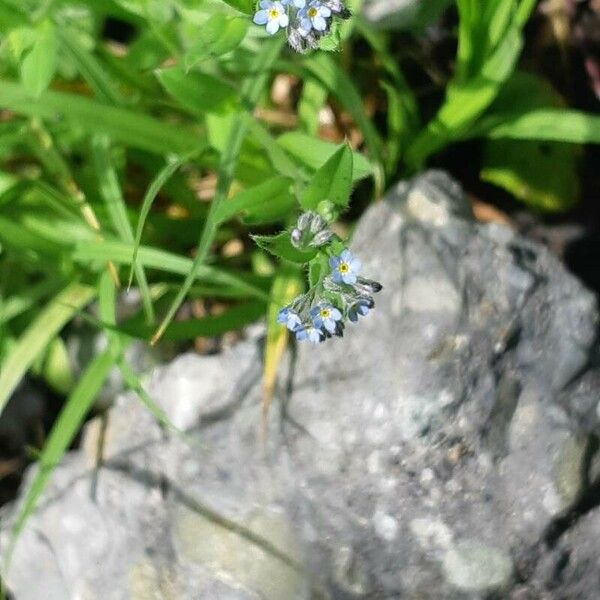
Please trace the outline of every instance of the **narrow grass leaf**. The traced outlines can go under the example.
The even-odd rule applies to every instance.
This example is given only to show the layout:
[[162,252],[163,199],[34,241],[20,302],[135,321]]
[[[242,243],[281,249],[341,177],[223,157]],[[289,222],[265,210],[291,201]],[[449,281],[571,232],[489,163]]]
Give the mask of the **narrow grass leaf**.
[[8,400],[25,374],[38,356],[55,336],[80,308],[84,306],[94,298],[96,292],[93,288],[76,283],[72,283],[62,291],[40,312],[23,333],[0,366],[0,415]]
[[158,173],[148,188],[144,196],[140,212],[133,242],[133,251],[130,271],[128,281],[128,287],[131,286],[134,271],[136,270],[137,258],[145,223],[153,203],[161,189],[177,170],[197,153],[193,152],[180,157],[170,157],[166,164]]
[[94,100],[78,95],[52,91],[45,91],[36,99],[22,85],[0,78],[0,106],[20,114],[49,119],[59,117],[89,133],[100,133],[108,135],[112,140],[121,142],[126,145],[162,155],[183,154],[195,150],[199,152],[208,148],[207,142],[199,135],[183,127],[171,124],[134,111],[101,104]]

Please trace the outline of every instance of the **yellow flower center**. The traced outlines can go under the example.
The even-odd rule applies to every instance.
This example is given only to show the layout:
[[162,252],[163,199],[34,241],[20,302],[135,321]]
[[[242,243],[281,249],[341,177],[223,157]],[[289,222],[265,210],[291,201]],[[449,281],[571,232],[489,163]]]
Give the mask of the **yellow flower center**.
[[329,318],[330,314],[330,310],[328,309],[321,309],[319,315],[320,313],[320,317],[326,319],[324,318]]
[[269,11],[269,17],[272,19],[274,19],[279,17],[279,10],[276,8],[271,8]]
[[313,18],[318,15],[318,10],[314,7],[310,7],[307,12],[308,16],[312,18]]
[[348,263],[344,262],[343,262],[339,265],[339,269],[340,273],[344,274],[348,273],[350,269]]

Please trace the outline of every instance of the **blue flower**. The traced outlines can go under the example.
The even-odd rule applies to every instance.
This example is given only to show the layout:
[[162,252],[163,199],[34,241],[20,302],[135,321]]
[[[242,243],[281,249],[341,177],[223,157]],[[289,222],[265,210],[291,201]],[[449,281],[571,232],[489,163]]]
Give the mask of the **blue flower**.
[[310,315],[313,321],[314,326],[319,329],[324,329],[332,334],[336,331],[336,322],[342,319],[342,313],[336,308],[333,305],[325,303],[321,303],[311,308]]
[[302,323],[300,318],[298,314],[294,311],[288,307],[284,307],[278,312],[277,322],[281,324],[285,324],[288,329],[293,332],[297,330],[302,327]]
[[331,257],[329,260],[329,264],[332,270],[332,280],[336,283],[343,283],[351,285],[356,283],[361,267],[361,262],[353,256],[351,252],[346,249],[337,257]]
[[324,336],[323,332],[319,329],[313,326],[308,325],[310,326],[302,327],[295,332],[296,338],[299,341],[303,341],[307,340],[313,344],[317,344],[324,340]]
[[258,25],[266,25],[266,31],[272,35],[276,33],[280,27],[283,28],[287,27],[289,23],[289,18],[285,8],[280,1],[260,0],[260,6],[261,10],[257,11],[253,18],[253,22]]
[[351,322],[355,323],[359,320],[359,316],[365,316],[368,314],[369,310],[373,308],[374,304],[373,299],[369,297],[365,297],[363,298],[359,298],[349,307],[348,312],[348,317]]
[[299,11],[298,16],[301,25],[300,31],[303,35],[307,35],[312,29],[321,32],[327,31],[327,23],[326,19],[331,16],[331,9],[323,5],[319,0],[312,0],[309,5]]

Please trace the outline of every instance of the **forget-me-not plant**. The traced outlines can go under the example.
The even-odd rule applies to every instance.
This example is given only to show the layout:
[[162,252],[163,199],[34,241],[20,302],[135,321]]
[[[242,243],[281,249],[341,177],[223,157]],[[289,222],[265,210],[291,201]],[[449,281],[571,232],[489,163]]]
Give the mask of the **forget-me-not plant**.
[[[300,215],[296,224],[290,231],[290,242],[297,250],[314,252],[318,248],[318,254],[313,260],[321,265],[319,278],[311,278],[311,286],[309,290],[294,299],[290,304],[279,311],[277,321],[291,331],[298,341],[308,341],[316,344],[335,336],[343,336],[346,320],[356,324],[360,317],[364,317],[376,306],[372,295],[382,290],[381,284],[360,275],[362,268],[361,262],[330,229],[324,218],[311,210]],[[316,238],[322,242],[315,244]]]
[[342,0],[260,0],[253,20],[256,25],[265,25],[267,33],[274,35],[281,29],[285,29],[289,45],[297,52],[303,53],[309,50],[318,48],[321,38],[331,32],[334,18],[347,19],[352,15]]

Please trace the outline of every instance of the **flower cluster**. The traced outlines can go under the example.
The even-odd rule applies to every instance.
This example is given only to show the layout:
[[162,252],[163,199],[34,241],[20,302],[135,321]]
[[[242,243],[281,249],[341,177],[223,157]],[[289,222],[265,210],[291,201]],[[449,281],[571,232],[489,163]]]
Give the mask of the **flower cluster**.
[[[381,283],[360,276],[362,264],[349,250],[344,248],[341,252],[330,254],[326,263],[327,267],[319,279],[308,292],[299,296],[279,311],[278,322],[286,326],[300,342],[306,340],[316,344],[328,338],[343,335],[346,320],[355,323],[362,317],[366,316],[375,305],[372,295],[382,290]],[[325,232],[329,232],[328,242],[332,234],[325,223],[315,213],[309,212],[303,214],[299,219],[296,228],[292,230],[291,238],[292,242],[299,237],[305,238],[305,247],[314,247],[321,244],[310,244],[318,238],[324,239]],[[307,238],[303,232],[310,231],[311,227],[316,230]]]
[[329,33],[335,18],[348,19],[351,15],[350,11],[346,8],[342,0],[260,0],[258,9],[253,18],[254,24],[266,26],[266,31],[273,36],[280,29],[285,29],[287,34],[288,42],[295,51],[302,53],[318,47],[320,39]]

